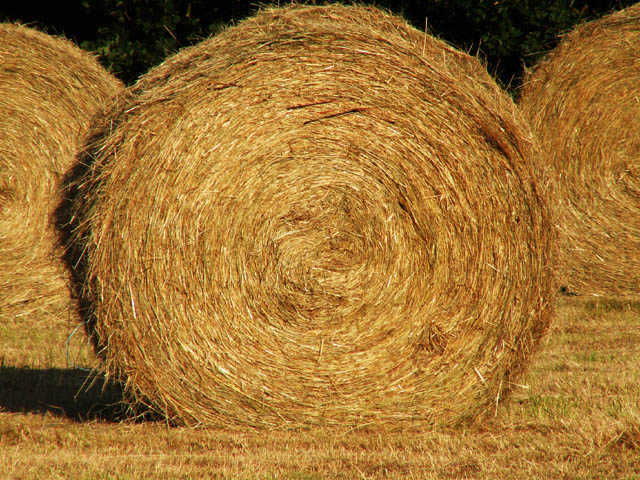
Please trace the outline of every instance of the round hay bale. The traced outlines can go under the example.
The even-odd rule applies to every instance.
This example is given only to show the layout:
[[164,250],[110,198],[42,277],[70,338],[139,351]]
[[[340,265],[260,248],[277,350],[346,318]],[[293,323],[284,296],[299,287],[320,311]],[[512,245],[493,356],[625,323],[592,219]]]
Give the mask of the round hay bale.
[[519,105],[539,138],[545,162],[539,169],[551,169],[555,181],[554,208],[557,213],[561,248],[561,284],[570,291],[581,294],[634,296],[640,293],[640,3],[629,8],[581,26],[564,36],[557,48],[540,61],[527,76],[519,97]]
[[72,307],[68,277],[62,261],[52,217],[61,199],[58,183],[73,162],[85,139],[93,113],[105,102],[112,99],[123,86],[94,60],[94,58],[67,40],[49,35],[19,24],[3,23],[0,27],[0,319],[30,319],[35,321],[64,320],[77,315]]
[[405,21],[375,8],[333,5],[269,8],[210,39],[182,51],[145,75],[117,103],[87,148],[87,171],[74,181],[73,249],[84,283],[82,290],[93,338],[109,375],[122,381],[131,400],[148,405],[178,424],[277,426],[322,425],[450,425],[493,414],[549,323],[553,248],[548,211],[528,164],[535,147],[518,110],[477,60],[409,26]]

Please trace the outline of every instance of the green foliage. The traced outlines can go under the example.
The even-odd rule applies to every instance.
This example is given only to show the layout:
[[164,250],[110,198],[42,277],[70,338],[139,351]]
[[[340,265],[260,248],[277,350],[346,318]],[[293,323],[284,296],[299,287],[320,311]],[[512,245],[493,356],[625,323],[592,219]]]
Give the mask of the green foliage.
[[[403,13],[417,27],[424,28],[426,24],[429,31],[460,48],[484,58],[490,71],[506,86],[516,87],[521,81],[525,66],[531,66],[545,52],[554,47],[560,34],[569,30],[575,25],[598,17],[604,14],[634,3],[635,0],[591,2],[587,0],[521,0],[517,1],[477,0],[441,0],[421,1],[403,1],[405,7]],[[396,2],[389,0],[391,9]]]
[[223,24],[222,18],[229,20],[229,13],[240,13],[239,11],[223,12],[220,7],[204,8],[208,2],[190,2],[182,0],[166,0],[155,2],[144,0],[88,0],[83,3],[90,17],[102,17],[102,22],[97,28],[97,38],[83,41],[80,45],[85,49],[96,51],[110,69],[129,84],[151,67],[161,62],[164,58],[182,47],[195,43],[211,34],[215,34]]
[[[65,9],[51,7],[52,2],[35,0],[28,2],[5,2],[24,5],[0,6],[0,19],[34,21],[55,33],[64,33],[74,39],[84,48],[99,53],[104,64],[127,83],[132,83],[140,75],[175,51],[216,33],[226,24],[239,20],[255,12],[257,3],[251,0],[229,0],[222,2],[207,0],[85,0],[66,2]],[[516,88],[521,79],[524,66],[531,66],[542,53],[553,48],[559,34],[572,28],[575,24],[596,18],[610,11],[634,4],[636,0],[606,0],[602,1],[578,0],[521,0],[517,1],[495,0],[364,0],[360,3],[374,3],[404,16],[416,27],[422,29],[426,26],[430,32],[460,48],[484,58],[490,71],[505,85]],[[308,3],[326,3],[322,0],[311,1]]]

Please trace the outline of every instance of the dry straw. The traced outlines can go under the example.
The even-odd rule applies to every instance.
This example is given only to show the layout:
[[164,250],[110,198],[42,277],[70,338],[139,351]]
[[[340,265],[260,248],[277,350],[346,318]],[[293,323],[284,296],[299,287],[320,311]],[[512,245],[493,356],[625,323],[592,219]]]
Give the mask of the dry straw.
[[77,315],[72,307],[66,271],[60,258],[52,217],[60,198],[58,184],[62,176],[71,165],[89,127],[91,115],[101,104],[115,96],[121,85],[89,55],[67,40],[40,32],[22,25],[5,23],[0,25],[0,320],[26,319],[43,324]]
[[87,150],[88,169],[75,181],[74,248],[79,273],[84,274],[83,298],[106,373],[122,381],[131,399],[148,405],[178,424],[278,426],[375,424],[387,428],[458,423],[493,415],[550,321],[552,239],[548,211],[528,165],[534,146],[516,108],[476,59],[408,26],[404,21],[372,7],[334,6],[270,8],[198,45],[181,51],[140,79],[119,101]]
[[571,291],[582,294],[634,296],[640,294],[640,3],[632,7],[579,27],[564,37],[557,48],[547,56],[530,72],[521,92],[519,104],[540,139],[547,163],[541,169],[551,167],[555,177],[554,207],[557,212],[561,241],[562,284]]

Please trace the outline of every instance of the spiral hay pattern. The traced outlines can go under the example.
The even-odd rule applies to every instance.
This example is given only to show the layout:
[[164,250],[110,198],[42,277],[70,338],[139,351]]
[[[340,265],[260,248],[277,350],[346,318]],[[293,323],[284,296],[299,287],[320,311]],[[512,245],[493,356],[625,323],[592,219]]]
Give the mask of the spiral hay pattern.
[[411,425],[455,424],[493,414],[545,329],[550,317],[552,243],[548,213],[528,164],[535,148],[514,105],[476,60],[374,8],[336,6],[269,8],[199,45],[183,50],[147,74],[119,100],[87,149],[86,171],[73,182],[73,247],[92,333],[108,374],[123,382],[131,400],[149,405],[177,424],[277,426],[374,424],[393,428]]
[[58,182],[73,161],[83,142],[89,127],[91,115],[106,101],[116,95],[121,85],[89,55],[70,42],[18,24],[0,24],[0,319],[40,321],[65,319],[75,315],[69,291],[68,276],[61,260],[52,218],[60,198]]
[[541,169],[551,168],[555,179],[554,209],[557,213],[561,242],[562,285],[572,292],[584,294],[634,296],[640,293],[640,3],[629,8],[580,26],[564,37],[558,47],[540,62],[528,76],[521,92],[519,105],[539,137],[547,162]]

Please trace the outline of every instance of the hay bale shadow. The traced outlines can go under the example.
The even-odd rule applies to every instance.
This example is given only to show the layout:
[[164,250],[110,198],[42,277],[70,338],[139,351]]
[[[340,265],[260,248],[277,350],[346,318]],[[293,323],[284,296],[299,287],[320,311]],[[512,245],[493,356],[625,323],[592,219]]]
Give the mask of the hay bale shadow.
[[122,400],[123,396],[121,386],[107,382],[103,376],[81,368],[45,368],[16,367],[0,365],[0,412],[46,414],[61,417],[80,422],[96,420],[111,422],[119,422],[136,418],[148,418],[144,415],[135,417]]

